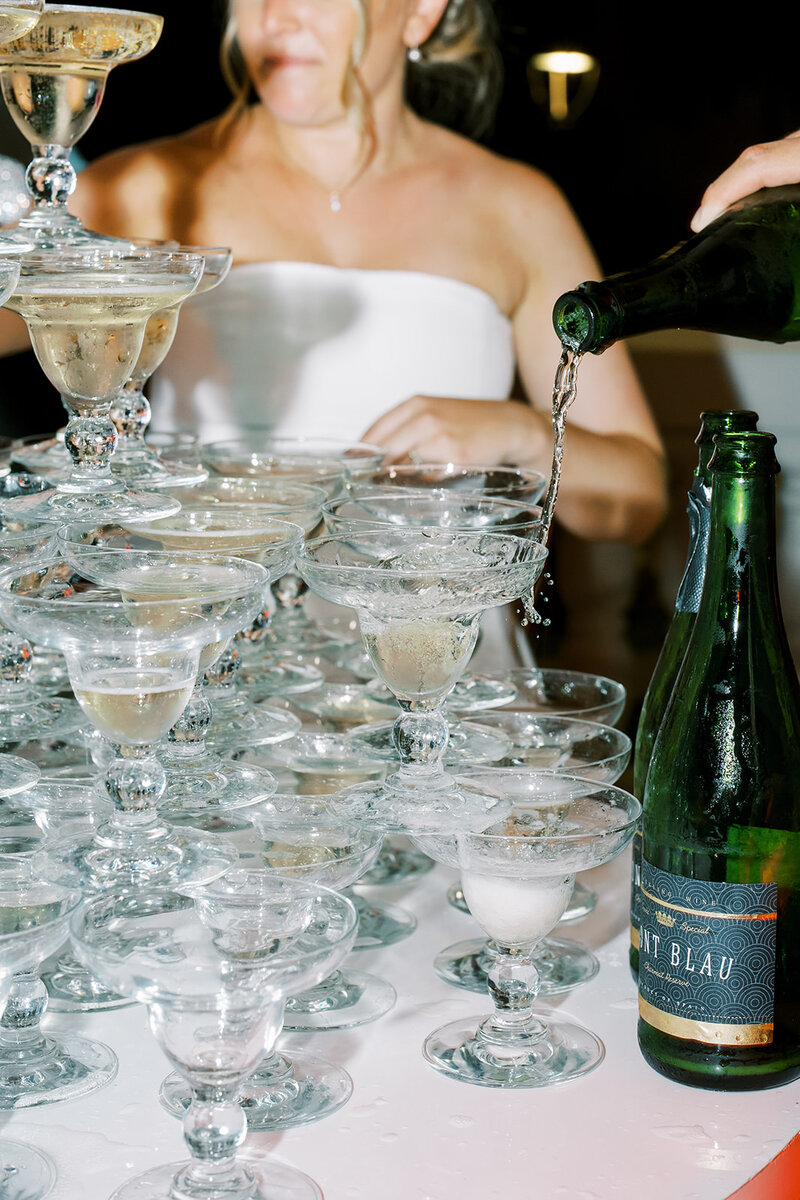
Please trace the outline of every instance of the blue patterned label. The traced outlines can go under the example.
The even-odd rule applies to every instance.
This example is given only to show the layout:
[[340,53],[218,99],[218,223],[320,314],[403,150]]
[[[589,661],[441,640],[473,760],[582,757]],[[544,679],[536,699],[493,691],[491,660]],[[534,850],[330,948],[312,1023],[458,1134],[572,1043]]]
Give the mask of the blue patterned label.
[[642,858],[639,897],[640,956],[639,975],[639,1010],[642,1018],[657,1029],[677,1037],[713,1045],[765,1045],[772,1042],[777,908],[777,884],[719,883],[685,878],[660,870]]

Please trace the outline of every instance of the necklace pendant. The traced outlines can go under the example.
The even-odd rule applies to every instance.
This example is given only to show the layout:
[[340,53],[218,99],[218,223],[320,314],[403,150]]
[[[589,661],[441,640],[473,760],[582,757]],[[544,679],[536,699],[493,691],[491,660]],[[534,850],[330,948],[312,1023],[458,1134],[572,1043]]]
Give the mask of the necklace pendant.
[[342,207],[340,196],[338,192],[334,191],[329,194],[329,204],[331,212],[340,212]]

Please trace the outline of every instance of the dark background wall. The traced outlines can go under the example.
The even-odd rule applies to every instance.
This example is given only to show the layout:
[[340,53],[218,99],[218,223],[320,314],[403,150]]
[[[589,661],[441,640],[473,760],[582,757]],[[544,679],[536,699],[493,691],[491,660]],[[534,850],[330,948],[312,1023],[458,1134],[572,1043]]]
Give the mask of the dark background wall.
[[[749,142],[777,137],[800,125],[800,105],[793,68],[798,20],[782,9],[779,28],[768,16],[757,24],[735,21],[720,5],[647,6],[623,0],[551,6],[553,12],[531,0],[495,0],[507,77],[505,91],[490,144],[502,153],[536,164],[550,173],[566,191],[596,247],[607,272],[633,265],[679,241],[707,182]],[[219,112],[228,98],[216,64],[221,5],[215,0],[156,0],[148,7],[166,17],[163,38],[148,58],[113,71],[99,116],[79,147],[89,160],[121,145],[179,131]],[[533,53],[559,46],[586,49],[600,61],[599,83],[591,104],[572,129],[552,129],[544,112],[531,102],[524,64]],[[0,434],[42,431],[61,421],[61,411],[28,355],[5,361],[0,377]],[[0,125],[0,149],[26,159],[26,143]]]

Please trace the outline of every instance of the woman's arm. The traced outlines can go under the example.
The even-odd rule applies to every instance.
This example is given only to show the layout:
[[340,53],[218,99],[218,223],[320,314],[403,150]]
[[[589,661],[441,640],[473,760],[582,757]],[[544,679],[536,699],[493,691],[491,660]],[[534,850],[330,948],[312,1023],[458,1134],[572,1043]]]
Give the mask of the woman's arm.
[[[552,305],[558,296],[584,279],[597,278],[600,270],[568,205],[552,183],[529,169],[505,163],[501,173],[506,185],[497,190],[498,220],[504,215],[516,255],[522,259],[524,285],[513,318],[518,369],[530,403],[412,397],[383,416],[363,436],[386,447],[392,460],[414,453],[423,460],[508,463],[533,466],[549,475],[552,461],[553,436],[551,414],[552,390],[561,348],[551,324]],[[577,535],[590,539],[641,542],[652,532],[664,515],[666,504],[663,452],[660,438],[624,347],[616,346],[598,359],[588,355],[580,365],[578,395],[568,419],[563,472],[556,514],[560,522]]]
[[[560,522],[579,536],[600,540],[643,541],[657,526],[667,509],[663,445],[625,348],[618,344],[600,356],[584,355],[577,372],[578,392],[568,416],[563,471],[557,511]],[[513,317],[518,364],[523,383],[535,409],[549,418],[555,369],[561,350],[550,319],[556,297],[584,280],[602,278],[598,264],[574,216],[558,189],[548,180],[526,171],[523,186],[514,193],[511,219],[518,232],[518,243],[526,257],[527,289]],[[525,237],[526,224],[533,231]]]

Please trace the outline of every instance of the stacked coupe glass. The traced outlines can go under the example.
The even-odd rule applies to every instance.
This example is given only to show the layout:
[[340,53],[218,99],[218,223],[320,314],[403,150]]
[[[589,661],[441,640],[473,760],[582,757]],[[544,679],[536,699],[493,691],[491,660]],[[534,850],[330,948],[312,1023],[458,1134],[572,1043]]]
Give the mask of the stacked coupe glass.
[[[384,465],[381,448],[317,434],[278,438],[265,429],[240,440],[199,446],[191,434],[151,437],[145,383],[167,355],[185,300],[223,282],[232,261],[229,249],[108,238],[84,228],[66,209],[76,179],[69,152],[96,115],[111,68],[145,54],[159,40],[161,17],[123,10],[0,0],[0,86],[13,118],[31,144],[30,210],[16,229],[0,234],[0,301],[25,321],[38,362],[67,410],[65,430],[22,439],[0,494],[0,1109],[64,1103],[110,1084],[119,1069],[113,1046],[39,1024],[49,1005],[67,1015],[146,1004],[152,1030],[174,1070],[161,1085],[161,1103],[182,1120],[190,1161],[166,1164],[121,1185],[115,1196],[180,1200],[316,1200],[322,1192],[309,1177],[274,1160],[237,1158],[248,1127],[272,1133],[323,1119],[347,1103],[355,1083],[342,1067],[277,1036],[359,1028],[382,1018],[403,995],[347,955],[365,948],[398,955],[417,925],[413,913],[376,897],[375,884],[416,885],[437,861],[462,872],[449,900],[474,915],[484,934],[441,951],[434,968],[448,983],[492,996],[494,1013],[438,1029],[425,1041],[425,1059],[449,1077],[494,1088],[540,1087],[583,1075],[602,1060],[603,1045],[583,1027],[533,1010],[537,994],[558,993],[591,978],[598,961],[572,941],[545,937],[562,917],[578,920],[597,900],[574,877],[618,854],[634,834],[637,802],[614,785],[627,763],[631,744],[615,728],[625,694],[609,680],[531,669],[479,675],[467,672],[486,610],[513,604],[530,612],[547,551],[539,540],[543,477],[532,470],[465,464]],[[0,1192],[8,1179],[26,1200],[41,1200],[53,1186],[57,1168],[36,1149],[0,1141]]]

